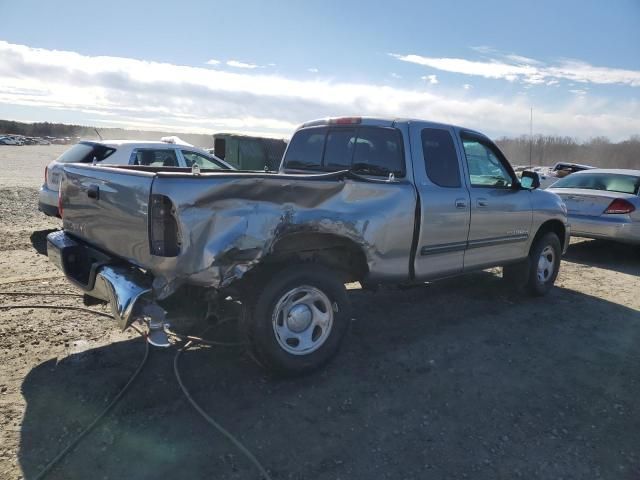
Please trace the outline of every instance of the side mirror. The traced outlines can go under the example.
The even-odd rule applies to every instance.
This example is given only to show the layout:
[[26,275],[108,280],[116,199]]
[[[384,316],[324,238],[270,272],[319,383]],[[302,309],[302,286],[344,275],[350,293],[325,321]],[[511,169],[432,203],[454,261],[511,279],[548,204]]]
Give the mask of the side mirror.
[[530,190],[536,189],[540,187],[540,180],[539,176],[537,172],[529,171],[523,171],[520,181],[520,184],[522,188]]

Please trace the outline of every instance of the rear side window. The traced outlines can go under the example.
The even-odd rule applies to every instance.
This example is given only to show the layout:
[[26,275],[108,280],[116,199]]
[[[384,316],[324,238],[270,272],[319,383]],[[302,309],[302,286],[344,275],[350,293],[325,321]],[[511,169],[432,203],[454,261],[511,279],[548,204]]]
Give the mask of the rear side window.
[[133,165],[155,166],[176,167],[178,166],[177,156],[173,149],[161,149],[157,150],[151,149],[140,149],[135,152]]
[[102,145],[86,143],[78,143],[63,153],[56,161],[62,163],[88,163],[93,162],[94,158],[99,162],[104,160],[114,153],[116,149]]
[[286,153],[284,164],[285,168],[330,171],[335,171],[349,169],[357,173],[368,175],[387,176],[391,173],[398,177],[405,176],[402,144],[402,138],[399,131],[393,128],[373,127],[348,128],[344,127],[332,128],[323,127],[300,130],[293,137]]
[[458,160],[452,137],[446,130],[430,128],[426,128],[421,131],[421,136],[426,173],[431,181],[435,184],[442,187],[461,187],[460,174]]
[[303,169],[322,169],[322,160],[324,148],[325,137],[327,132],[327,128],[312,128],[298,131],[293,137],[287,150],[285,164],[286,168]]
[[553,188],[572,188],[598,190],[638,195],[640,188],[640,177],[630,175],[620,174],[590,173],[567,176],[553,184]]

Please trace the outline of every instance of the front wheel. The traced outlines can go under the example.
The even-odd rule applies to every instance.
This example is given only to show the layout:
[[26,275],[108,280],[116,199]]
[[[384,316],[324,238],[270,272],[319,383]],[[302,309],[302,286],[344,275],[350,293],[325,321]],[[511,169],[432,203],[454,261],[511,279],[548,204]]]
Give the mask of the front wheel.
[[556,234],[550,232],[538,238],[532,246],[529,257],[529,273],[526,288],[532,295],[539,296],[545,295],[552,287],[556,279],[559,272],[561,253],[562,249],[558,238]]
[[245,326],[252,352],[258,361],[267,368],[277,373],[291,375],[306,373],[323,365],[335,355],[348,328],[350,317],[350,309],[345,287],[339,274],[320,265],[308,264],[299,264],[279,271],[272,275],[262,277],[261,282],[266,284],[262,290],[247,302]]
[[527,292],[535,296],[543,296],[551,289],[557,277],[559,271],[561,254],[561,247],[559,239],[555,233],[550,232],[543,235],[534,241],[529,254],[528,258],[524,261],[509,265],[503,266],[503,278],[508,286],[517,290],[524,288]]

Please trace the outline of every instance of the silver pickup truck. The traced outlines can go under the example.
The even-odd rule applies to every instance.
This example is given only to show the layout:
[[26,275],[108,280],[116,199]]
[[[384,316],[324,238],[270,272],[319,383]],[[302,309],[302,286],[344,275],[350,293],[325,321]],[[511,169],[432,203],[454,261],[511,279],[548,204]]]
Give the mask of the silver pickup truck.
[[553,286],[569,236],[565,205],[557,195],[537,189],[537,174],[526,171],[520,181],[502,152],[485,136],[469,129],[417,120],[388,120],[355,117],[312,121],[301,126],[292,137],[278,173],[209,170],[159,167],[66,164],[61,184],[59,204],[64,230],[48,235],[48,256],[78,286],[90,296],[109,301],[122,328],[143,317],[153,325],[163,324],[170,299],[186,295],[204,311],[214,309],[220,299],[231,297],[243,305],[242,325],[254,356],[269,369],[287,373],[301,373],[318,367],[335,354],[351,320],[345,283],[359,281],[365,289],[384,283],[407,284],[423,282],[501,265],[506,279],[536,295],[543,295]]

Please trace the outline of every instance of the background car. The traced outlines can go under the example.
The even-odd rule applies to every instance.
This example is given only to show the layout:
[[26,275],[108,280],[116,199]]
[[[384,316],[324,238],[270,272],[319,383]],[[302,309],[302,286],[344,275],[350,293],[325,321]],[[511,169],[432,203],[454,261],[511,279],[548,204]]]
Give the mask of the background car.
[[559,195],[564,201],[567,207],[569,221],[571,225],[571,236],[610,240],[640,245],[640,170],[610,169],[590,169],[577,172],[557,181],[548,190]]
[[553,185],[557,180],[577,172],[597,168],[592,166],[565,162],[558,162],[552,167],[539,171],[539,175],[541,183],[540,188],[546,189]]
[[0,139],[0,145],[18,145],[18,142],[13,138],[9,136],[1,136]]
[[111,140],[107,141],[81,141],[69,149],[45,168],[44,182],[39,192],[39,200],[38,209],[49,216],[59,216],[58,207],[58,190],[64,163],[91,163],[128,165],[142,165],[172,167],[191,167],[194,163],[199,165],[201,169],[234,169],[231,165],[203,150],[189,145],[159,141],[136,141]]

